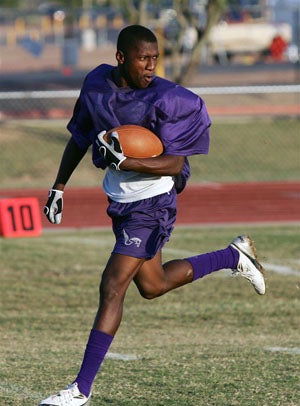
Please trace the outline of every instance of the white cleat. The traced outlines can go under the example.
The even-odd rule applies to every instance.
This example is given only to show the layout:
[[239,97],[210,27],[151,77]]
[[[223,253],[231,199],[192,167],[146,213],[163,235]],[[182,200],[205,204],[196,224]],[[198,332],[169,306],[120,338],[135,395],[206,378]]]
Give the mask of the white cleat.
[[87,405],[91,397],[91,393],[88,398],[79,391],[77,383],[76,382],[66,387],[66,389],[41,401],[38,406],[80,406]]
[[251,282],[256,292],[261,295],[265,294],[265,289],[264,270],[262,266],[259,262],[256,253],[256,251],[253,240],[249,236],[243,235],[237,237],[232,241],[230,245],[239,252],[240,255],[238,264],[236,269],[233,270],[233,275],[240,275],[244,277]]

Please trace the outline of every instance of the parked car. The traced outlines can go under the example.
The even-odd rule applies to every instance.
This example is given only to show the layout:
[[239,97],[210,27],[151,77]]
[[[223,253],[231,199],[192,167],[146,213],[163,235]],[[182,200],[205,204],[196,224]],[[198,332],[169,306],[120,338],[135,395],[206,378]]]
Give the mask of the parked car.
[[213,27],[210,33],[208,43],[209,51],[216,61],[229,60],[234,56],[240,55],[255,54],[261,55],[275,52],[278,57],[285,51],[292,38],[292,27],[287,23],[272,23],[261,21],[254,21],[244,22],[228,23],[224,21]]

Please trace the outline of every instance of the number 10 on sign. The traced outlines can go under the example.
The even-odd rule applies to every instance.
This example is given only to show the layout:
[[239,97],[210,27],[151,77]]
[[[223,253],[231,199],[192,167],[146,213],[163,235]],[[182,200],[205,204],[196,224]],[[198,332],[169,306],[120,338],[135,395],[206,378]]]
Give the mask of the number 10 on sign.
[[0,232],[3,237],[16,237],[37,236],[41,235],[42,230],[39,203],[37,198],[31,197],[26,198],[12,198],[0,200]]

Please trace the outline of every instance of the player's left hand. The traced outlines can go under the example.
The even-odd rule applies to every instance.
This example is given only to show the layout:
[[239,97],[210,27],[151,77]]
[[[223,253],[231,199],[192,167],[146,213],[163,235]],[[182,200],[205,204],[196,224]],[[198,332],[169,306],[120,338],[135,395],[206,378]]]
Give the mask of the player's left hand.
[[123,151],[119,141],[118,134],[116,131],[112,132],[110,136],[111,142],[107,143],[104,138],[106,131],[101,131],[97,136],[96,142],[99,148],[99,151],[106,161],[108,165],[117,170],[120,170],[120,165],[126,158],[123,153]]

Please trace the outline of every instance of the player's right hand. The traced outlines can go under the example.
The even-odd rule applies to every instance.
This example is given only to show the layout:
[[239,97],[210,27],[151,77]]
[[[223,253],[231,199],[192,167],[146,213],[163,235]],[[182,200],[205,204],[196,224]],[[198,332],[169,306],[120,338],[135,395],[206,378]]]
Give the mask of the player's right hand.
[[44,208],[44,213],[48,219],[52,224],[60,224],[62,218],[63,202],[63,191],[58,190],[54,189],[50,189],[48,196],[48,200]]
[[126,158],[123,153],[121,145],[119,141],[118,134],[116,131],[112,132],[110,136],[110,143],[107,143],[104,138],[106,131],[101,131],[97,136],[96,142],[99,148],[99,152],[104,158],[106,160],[107,164],[116,170],[120,170],[120,165]]

